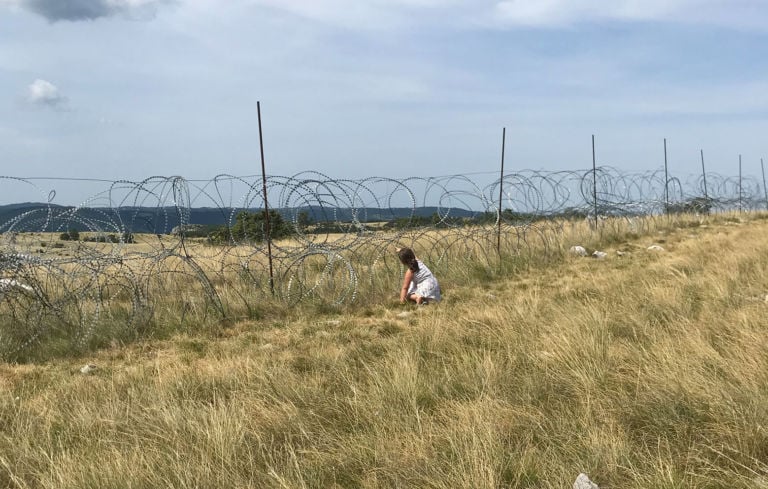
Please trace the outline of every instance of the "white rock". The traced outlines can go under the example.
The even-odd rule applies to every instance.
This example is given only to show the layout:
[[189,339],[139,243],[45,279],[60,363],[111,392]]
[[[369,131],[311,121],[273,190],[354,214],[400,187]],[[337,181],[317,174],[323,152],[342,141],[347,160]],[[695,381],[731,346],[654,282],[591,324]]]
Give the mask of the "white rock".
[[595,250],[592,255],[595,258],[599,259],[603,259],[607,257],[607,253],[606,252]]
[[665,251],[664,248],[658,245],[652,245],[648,247],[647,250],[654,251]]
[[575,256],[583,256],[581,257],[587,256],[587,253],[585,248],[579,245],[574,245],[576,246],[572,246],[569,250],[569,253]]
[[599,489],[598,485],[591,481],[586,474],[581,473],[576,479],[573,485],[573,489]]
[[80,372],[83,374],[87,375],[93,373],[97,368],[98,367],[94,364],[87,364],[80,368]]

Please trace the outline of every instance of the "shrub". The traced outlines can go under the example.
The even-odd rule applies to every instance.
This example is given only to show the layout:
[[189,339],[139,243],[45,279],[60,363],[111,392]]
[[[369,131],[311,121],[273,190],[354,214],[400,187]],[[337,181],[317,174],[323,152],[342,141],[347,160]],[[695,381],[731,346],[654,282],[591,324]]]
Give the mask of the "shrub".
[[69,229],[69,230],[61,234],[59,238],[63,241],[78,241],[80,238],[79,231],[75,229]]

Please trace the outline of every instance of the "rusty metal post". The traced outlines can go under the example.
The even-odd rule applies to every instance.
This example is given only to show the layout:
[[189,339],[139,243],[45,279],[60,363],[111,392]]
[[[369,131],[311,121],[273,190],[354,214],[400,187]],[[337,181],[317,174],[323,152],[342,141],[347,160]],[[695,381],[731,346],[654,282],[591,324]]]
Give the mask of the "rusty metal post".
[[270,226],[270,218],[267,194],[267,183],[265,163],[262,126],[260,106],[260,102],[257,100],[257,109],[259,136],[261,161],[262,178],[263,186],[264,207],[265,217],[265,236],[267,244],[269,269],[269,284],[272,295],[274,295],[273,259],[272,256]]
[[766,208],[768,209],[768,188],[766,188],[766,183],[765,170],[764,165],[763,158],[761,158],[761,165],[763,184],[764,188],[764,192],[766,204]]
[[743,209],[743,193],[742,188],[743,190],[742,183],[742,156],[740,153],[739,158],[739,213],[742,213]]
[[595,136],[593,133],[592,138],[592,149],[593,171],[593,196],[595,219],[595,227],[597,230],[598,222],[598,212],[597,189],[597,184],[596,161],[595,140]]
[[700,150],[701,157],[702,171],[704,191],[704,195],[707,205],[709,205],[708,191],[707,187],[706,174],[704,160],[703,150],[704,149]]
[[664,138],[664,158],[665,180],[665,214],[669,214],[669,199],[668,184],[669,180],[668,175],[668,169],[667,146],[667,140],[668,139]]
[[503,128],[502,140],[501,163],[500,181],[499,184],[500,187],[499,192],[498,217],[497,222],[497,252],[500,256],[501,240],[502,207],[503,191],[504,166],[505,150],[505,140],[506,128]]

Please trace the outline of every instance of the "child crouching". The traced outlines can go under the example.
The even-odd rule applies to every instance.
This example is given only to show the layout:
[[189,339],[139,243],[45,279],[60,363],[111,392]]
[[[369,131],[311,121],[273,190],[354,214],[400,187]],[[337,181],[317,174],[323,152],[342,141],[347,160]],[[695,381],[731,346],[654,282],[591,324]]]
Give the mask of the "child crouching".
[[412,249],[408,248],[401,248],[396,251],[402,264],[408,267],[405,274],[402,287],[400,293],[400,302],[412,301],[418,304],[425,304],[431,302],[439,302],[441,299],[440,288],[437,280],[430,270],[422,261],[417,259]]

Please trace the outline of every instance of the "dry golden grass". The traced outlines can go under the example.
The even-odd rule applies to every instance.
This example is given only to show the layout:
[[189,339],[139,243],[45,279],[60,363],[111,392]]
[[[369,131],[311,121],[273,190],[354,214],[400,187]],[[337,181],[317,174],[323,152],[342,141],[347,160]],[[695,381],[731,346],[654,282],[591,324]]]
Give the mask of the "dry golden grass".
[[[97,351],[88,356],[0,367],[0,487],[30,488],[260,487],[272,488],[392,487],[435,488],[570,488],[578,472],[587,472],[602,488],[768,488],[768,302],[768,221],[758,215],[634,223],[617,220],[595,235],[583,224],[545,236],[550,257],[540,261],[535,255],[507,256],[495,264],[449,261],[438,267],[446,287],[444,303],[418,308],[394,303],[400,276],[388,277],[392,295],[370,298],[354,307],[316,308],[309,305],[265,311],[262,319],[180,332],[163,340],[147,340]],[[609,252],[605,260],[571,257],[562,252],[574,243]],[[88,361],[99,366],[94,375],[81,375],[78,368]],[[651,244],[662,244],[664,252],[647,251]],[[375,286],[385,289],[385,276]]]

